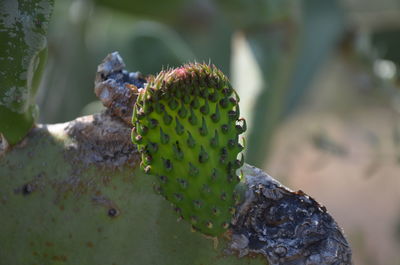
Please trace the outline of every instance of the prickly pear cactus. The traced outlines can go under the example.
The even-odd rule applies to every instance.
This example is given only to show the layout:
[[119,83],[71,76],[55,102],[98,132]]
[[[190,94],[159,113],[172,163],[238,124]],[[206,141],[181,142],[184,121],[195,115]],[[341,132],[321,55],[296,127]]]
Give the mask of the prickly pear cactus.
[[13,145],[20,141],[32,127],[38,114],[38,108],[35,103],[35,96],[40,83],[42,73],[44,69],[47,56],[47,41],[46,36],[50,18],[53,10],[54,0],[7,0],[5,1],[0,1],[0,116],[0,132],[9,143]]
[[236,93],[232,88],[226,76],[214,66],[195,63],[175,69],[163,71],[155,77],[150,78],[145,88],[138,91],[138,98],[133,110],[133,122],[132,139],[137,145],[142,157],[141,167],[148,174],[155,175],[157,179],[156,191],[172,202],[179,217],[189,221],[195,229],[207,235],[214,236],[222,234],[229,226],[235,203],[235,187],[239,180],[236,171],[243,163],[243,155],[239,161],[237,156],[243,148],[239,143],[238,137],[246,128],[245,120],[239,118],[239,99]]

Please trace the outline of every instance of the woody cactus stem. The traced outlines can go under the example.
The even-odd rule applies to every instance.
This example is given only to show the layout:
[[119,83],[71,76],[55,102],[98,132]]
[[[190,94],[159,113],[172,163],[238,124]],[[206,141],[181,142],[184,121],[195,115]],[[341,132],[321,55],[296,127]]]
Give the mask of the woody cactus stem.
[[194,228],[207,235],[216,236],[221,234],[229,227],[237,197],[234,191],[239,179],[236,170],[243,165],[243,156],[238,160],[238,154],[243,148],[238,142],[238,136],[246,130],[245,120],[239,118],[238,96],[231,86],[226,76],[214,66],[196,63],[185,65],[179,68],[163,71],[155,77],[150,77],[144,89],[139,90],[133,113],[133,122],[132,139],[137,145],[142,157],[141,167],[147,174],[157,175],[158,183],[154,189],[175,205],[179,217],[189,221]]

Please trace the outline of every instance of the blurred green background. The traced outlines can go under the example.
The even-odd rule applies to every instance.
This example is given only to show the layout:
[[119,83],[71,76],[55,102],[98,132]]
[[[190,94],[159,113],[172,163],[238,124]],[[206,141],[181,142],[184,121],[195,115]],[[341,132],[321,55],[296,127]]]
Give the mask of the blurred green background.
[[228,75],[241,98],[242,115],[247,119],[249,127],[246,137],[246,161],[265,170],[293,189],[302,189],[327,206],[345,231],[353,247],[355,264],[400,264],[400,140],[400,83],[398,68],[400,64],[400,2],[393,0],[325,0],[290,1],[286,0],[156,0],[152,1],[130,0],[111,1],[59,0],[56,4],[48,35],[49,54],[48,61],[37,99],[40,109],[39,122],[54,123],[67,121],[81,115],[98,112],[102,107],[93,94],[93,84],[96,67],[109,52],[120,51],[129,71],[139,71],[145,74],[155,74],[163,68],[174,67],[190,61],[211,62]]

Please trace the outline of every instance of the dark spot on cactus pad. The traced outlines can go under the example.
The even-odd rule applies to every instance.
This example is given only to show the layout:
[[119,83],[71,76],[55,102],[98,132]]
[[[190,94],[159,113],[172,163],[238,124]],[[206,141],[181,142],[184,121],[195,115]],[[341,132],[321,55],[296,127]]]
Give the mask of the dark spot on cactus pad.
[[173,151],[176,159],[180,161],[181,160],[184,158],[184,154],[181,149],[179,145],[179,143],[177,140],[176,143],[172,145]]
[[174,193],[174,196],[177,201],[182,201],[183,199],[183,195],[179,193]]
[[217,169],[215,168],[212,169],[211,179],[215,181],[217,179],[218,173]]
[[119,211],[118,210],[114,208],[110,208],[107,213],[108,213],[108,216],[113,217],[115,217],[119,215]]
[[158,125],[158,121],[155,119],[150,119],[149,126],[152,130],[154,128]]
[[199,200],[194,200],[193,203],[195,207],[199,209],[200,208],[201,208],[203,203]]
[[227,149],[225,147],[221,149],[220,160],[219,159],[220,163],[224,164],[227,164],[228,163],[227,159],[228,159]]
[[237,120],[239,115],[238,115],[237,111],[232,110],[228,112],[229,121],[230,120]]
[[219,122],[220,118],[220,114],[218,105],[216,105],[216,107],[215,114],[214,112],[211,116],[212,121],[216,123]]
[[167,171],[171,171],[173,166],[171,161],[169,160],[171,159],[165,159],[163,158],[165,170]]
[[218,131],[216,129],[214,132],[214,137],[210,139],[210,146],[214,148],[218,147],[219,145],[218,135]]
[[193,148],[196,144],[196,143],[190,132],[188,130],[187,134],[188,133],[187,143],[188,147]]
[[207,162],[209,157],[207,152],[204,149],[202,145],[201,149],[198,160],[199,160],[200,163],[204,163]]
[[188,181],[187,181],[184,179],[177,179],[178,182],[183,189],[186,189],[188,186]]
[[217,215],[221,212],[220,211],[217,207],[213,207],[212,209],[212,213],[213,215]]
[[223,87],[222,92],[224,95],[228,95],[233,91],[229,88],[224,88]]
[[221,124],[221,131],[224,133],[222,134],[227,134],[229,130],[229,126],[227,124],[223,124],[222,126]]
[[199,173],[199,169],[191,163],[189,161],[189,175],[192,176],[197,176]]
[[22,186],[22,193],[23,195],[27,195],[31,194],[34,190],[34,186],[31,184],[29,183]]
[[224,98],[220,100],[219,103],[220,106],[225,109],[228,107],[228,99],[226,98]]
[[153,186],[154,191],[158,194],[163,194],[163,190],[161,186],[156,184]]
[[159,178],[162,183],[166,183],[168,179],[166,176],[161,175],[160,177],[159,175]]
[[237,141],[233,139],[229,139],[231,140],[228,140],[228,147],[229,149],[233,149],[236,145]]

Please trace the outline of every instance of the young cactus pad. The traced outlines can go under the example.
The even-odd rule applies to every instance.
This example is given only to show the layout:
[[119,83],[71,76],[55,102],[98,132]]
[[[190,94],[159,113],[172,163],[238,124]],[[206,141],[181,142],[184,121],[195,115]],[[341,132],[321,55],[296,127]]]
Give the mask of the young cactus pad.
[[140,90],[133,112],[133,121],[132,140],[137,145],[142,158],[141,167],[148,174],[155,175],[157,179],[156,191],[173,203],[178,214],[182,218],[189,221],[194,228],[207,235],[217,236],[223,233],[229,226],[231,218],[235,208],[235,196],[234,189],[239,180],[235,170],[243,165],[243,156],[238,160],[238,154],[244,148],[239,144],[238,136],[246,130],[245,120],[239,118],[238,96],[231,86],[226,76],[214,66],[204,64],[194,63],[175,69],[163,71],[155,77],[150,77],[144,89]]

